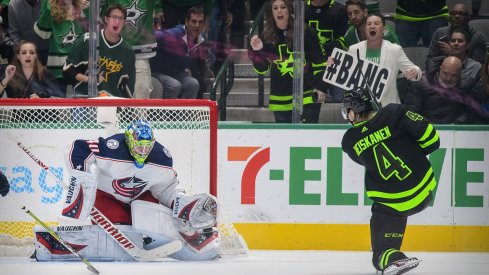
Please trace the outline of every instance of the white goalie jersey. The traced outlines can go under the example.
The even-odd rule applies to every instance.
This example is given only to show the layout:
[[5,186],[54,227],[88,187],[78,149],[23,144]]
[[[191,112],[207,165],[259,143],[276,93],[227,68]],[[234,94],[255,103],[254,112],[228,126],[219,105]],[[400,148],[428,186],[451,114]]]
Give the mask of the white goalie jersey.
[[128,203],[136,199],[147,190],[162,204],[167,207],[170,207],[175,193],[184,192],[184,190],[179,184],[176,172],[172,169],[173,161],[170,152],[163,146],[159,143],[155,142],[153,149],[149,155],[143,168],[139,168],[134,165],[133,159],[125,143],[124,134],[117,134],[107,138],[100,138],[97,140],[76,140],[70,146],[66,160],[68,168],[81,171],[90,171],[91,165],[95,164],[95,181],[98,189],[113,196],[118,200],[123,202]]

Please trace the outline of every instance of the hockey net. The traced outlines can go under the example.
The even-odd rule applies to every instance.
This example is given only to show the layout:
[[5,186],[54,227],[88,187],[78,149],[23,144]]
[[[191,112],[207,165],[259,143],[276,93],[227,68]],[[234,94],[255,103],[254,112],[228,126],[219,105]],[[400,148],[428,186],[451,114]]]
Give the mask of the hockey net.
[[[11,184],[11,196],[31,210],[42,220],[51,226],[56,225],[64,196],[62,187],[16,145],[20,142],[62,178],[67,178],[63,158],[66,145],[76,139],[94,139],[120,133],[135,119],[146,119],[152,124],[156,140],[165,146],[172,154],[175,168],[181,183],[189,193],[194,194],[207,192],[216,195],[220,203],[218,222],[221,240],[221,255],[247,254],[246,244],[226,216],[225,202],[220,199],[227,195],[217,193],[217,113],[215,103],[207,100],[135,100],[113,99],[40,99],[36,100],[12,99],[0,99],[0,170],[8,177]],[[21,210],[10,204],[8,200],[0,198],[0,255],[9,256],[30,255],[33,251],[33,221]]]

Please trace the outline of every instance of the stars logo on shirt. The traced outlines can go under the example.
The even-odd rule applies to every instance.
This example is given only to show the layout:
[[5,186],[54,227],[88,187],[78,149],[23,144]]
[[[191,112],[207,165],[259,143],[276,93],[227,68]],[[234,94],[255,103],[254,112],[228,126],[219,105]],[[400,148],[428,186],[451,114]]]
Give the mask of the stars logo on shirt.
[[74,45],[77,40],[77,39],[79,36],[79,34],[77,34],[73,26],[66,34],[58,36],[61,42],[60,44],[62,48],[68,47]]
[[148,11],[146,10],[141,9],[137,6],[137,2],[139,1],[136,1],[132,2],[131,6],[126,8],[127,12],[126,24],[130,24],[132,27],[137,29],[138,23],[140,19],[148,13]]
[[[277,67],[281,73],[282,76],[286,74],[289,74],[292,78],[293,76],[293,67],[294,63],[293,52],[288,49],[286,44],[283,44],[279,45],[279,52],[280,58],[274,61],[277,65]],[[286,54],[289,56],[285,59]]]
[[321,29],[319,25],[319,21],[317,20],[310,20],[309,22],[309,26],[315,30],[317,34],[320,41],[321,46],[322,45],[328,42],[333,40],[332,33],[332,31],[328,29]]
[[[100,68],[104,68],[100,71],[103,73],[105,83],[106,82],[108,82],[109,76],[110,74],[120,72],[123,68],[123,64],[117,60],[113,60],[109,57],[104,56],[100,56],[99,59],[99,64]],[[116,148],[112,148],[110,149],[114,149]],[[113,144],[111,145],[116,145],[114,144]],[[117,146],[118,148],[118,143]]]

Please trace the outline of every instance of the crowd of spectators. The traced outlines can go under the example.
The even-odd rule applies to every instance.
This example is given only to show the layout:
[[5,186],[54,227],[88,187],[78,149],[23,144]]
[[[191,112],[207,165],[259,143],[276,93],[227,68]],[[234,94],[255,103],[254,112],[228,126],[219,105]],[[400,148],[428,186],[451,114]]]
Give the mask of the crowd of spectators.
[[[486,110],[488,103],[487,77],[480,77],[485,73],[482,64],[488,57],[487,42],[486,38],[481,32],[470,25],[470,12],[464,4],[457,4],[449,9],[445,0],[427,1],[410,1],[398,0],[395,15],[388,25],[382,13],[369,11],[367,3],[361,0],[343,0],[344,8],[335,1],[321,0],[308,0],[306,4],[304,20],[307,26],[316,31],[324,53],[328,58],[327,66],[335,66],[339,61],[330,56],[334,48],[348,51],[353,55],[388,68],[390,72],[385,84],[386,88],[379,94],[373,94],[382,107],[392,103],[408,103],[409,106],[429,119],[435,115],[432,120],[442,123],[489,123],[489,115]],[[251,39],[251,47],[249,51],[256,71],[263,74],[263,69],[271,69],[271,80],[269,109],[273,111],[277,122],[285,122],[279,119],[277,113],[288,111],[284,108],[278,110],[276,106],[280,99],[284,105],[290,103],[284,99],[292,99],[292,92],[284,86],[279,86],[273,83],[282,83],[287,59],[292,56],[293,48],[286,43],[292,39],[283,41],[278,38],[267,43],[274,47],[283,47],[278,51],[269,50],[265,56],[262,41],[268,33],[283,32],[283,37],[290,37],[290,30],[286,30],[277,23],[283,16],[280,10],[284,9],[289,13],[293,13],[293,7],[286,0],[270,0],[269,9],[275,18],[275,25],[267,28],[259,35]],[[429,46],[429,51],[426,57],[426,72],[411,61],[404,51],[404,47]],[[319,98],[325,98],[336,103],[344,91],[338,91],[339,83],[317,92]],[[317,80],[304,78],[304,87],[312,85],[318,86]],[[304,116],[309,95],[304,88]],[[273,67],[277,65],[282,75],[273,75]],[[349,19],[349,27],[345,33],[343,21]],[[270,15],[266,20],[267,24],[274,23]],[[310,41],[309,37],[304,37],[305,44]],[[303,72],[307,76],[307,65]],[[321,94],[328,92],[326,98]]]
[[[380,104],[404,103],[423,115],[440,123],[489,123],[488,38],[479,30],[469,24],[471,17],[478,10],[470,10],[462,3],[449,7],[446,0],[398,0],[395,13],[385,19],[379,8],[379,1],[349,0],[306,0],[304,17],[305,35],[315,34],[315,39],[305,38],[306,47],[304,94],[305,122],[317,122],[318,102],[340,102],[343,91],[334,85],[323,83],[318,74],[332,63],[326,61],[335,47],[391,69],[386,94],[379,98]],[[246,32],[243,8],[251,9],[249,16],[254,17],[262,5],[262,1],[176,0],[103,0],[100,5],[100,17],[105,25],[100,34],[97,86],[100,94],[117,97],[134,98],[203,98],[208,86],[209,77],[216,74],[231,48],[248,48],[255,67],[261,73],[276,66],[285,66],[285,53],[292,53],[293,0],[272,0],[264,2],[268,5],[266,27],[247,45],[243,36]],[[87,34],[89,22],[89,0],[1,0],[0,5],[0,90],[3,97],[17,97],[22,98],[87,96],[88,64]],[[292,100],[292,84],[284,85],[284,76],[294,76],[283,67],[277,67],[279,78],[271,80],[272,85],[270,103],[277,122],[290,122],[290,113],[288,101]],[[403,47],[421,46],[429,48],[424,71],[414,64],[404,52]],[[152,77],[159,79],[163,87],[163,95],[152,94]],[[286,26],[279,26],[283,16],[289,17]],[[312,118],[306,118],[310,107],[314,107]],[[315,40],[319,43],[320,55],[316,51]],[[284,117],[281,111],[288,112]]]
[[[156,98],[152,93],[152,75],[161,75],[160,67],[174,68],[176,63],[194,82],[181,93],[172,91],[171,86],[167,92],[156,96],[160,98],[201,98],[207,85],[205,80],[208,63],[209,47],[205,34],[209,26],[208,18],[212,9],[213,0],[192,0],[180,1],[162,0],[158,1],[148,0],[135,1],[131,0],[105,0],[100,2],[100,23],[104,24],[100,32],[97,68],[97,87],[99,95],[129,98]],[[2,0],[0,4],[0,55],[2,59],[0,67],[0,76],[6,86],[0,88],[7,91],[4,96],[13,97],[27,97],[31,94],[38,94],[42,97],[88,97],[88,73],[89,45],[88,34],[90,4],[88,0]],[[19,53],[24,40],[34,46],[35,56],[31,55],[32,61],[44,66],[43,71],[48,75],[47,79],[54,77],[54,83],[57,87],[56,92],[45,94],[46,90],[20,93],[10,91],[8,82],[14,81],[20,69],[13,73],[11,65],[21,59]],[[178,53],[185,62],[178,60],[166,60],[156,39],[160,34],[178,27],[182,31],[177,44],[173,44],[173,49],[180,48]],[[198,33],[194,35],[194,21],[195,12],[202,16],[204,22],[197,22]],[[154,73],[152,67],[158,67]],[[155,62],[150,65],[150,58]]]

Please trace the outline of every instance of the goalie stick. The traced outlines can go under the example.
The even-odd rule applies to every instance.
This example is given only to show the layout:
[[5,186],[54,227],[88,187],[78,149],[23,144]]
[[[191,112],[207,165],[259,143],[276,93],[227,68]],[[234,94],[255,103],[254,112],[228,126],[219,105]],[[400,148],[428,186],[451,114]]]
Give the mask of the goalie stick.
[[47,230],[49,234],[53,237],[62,245],[66,248],[73,254],[77,256],[82,262],[86,264],[88,270],[96,274],[99,274],[99,271],[85,258],[78,253],[76,251],[73,247],[65,241],[55,232],[35,215],[32,211],[29,210],[26,206],[22,205],[10,195],[6,196],[15,204],[20,208],[26,213],[29,215],[39,224],[45,229]]
[[[92,221],[103,229],[108,235],[112,237],[118,245],[137,261],[149,261],[164,258],[171,254],[180,251],[182,248],[182,244],[180,240],[176,240],[164,245],[148,250],[140,248],[135,244],[107,218],[95,207],[93,207],[90,214],[90,217]],[[28,149],[20,142],[16,144],[36,163],[42,168],[66,190],[69,186],[63,181],[45,164],[40,160]]]

